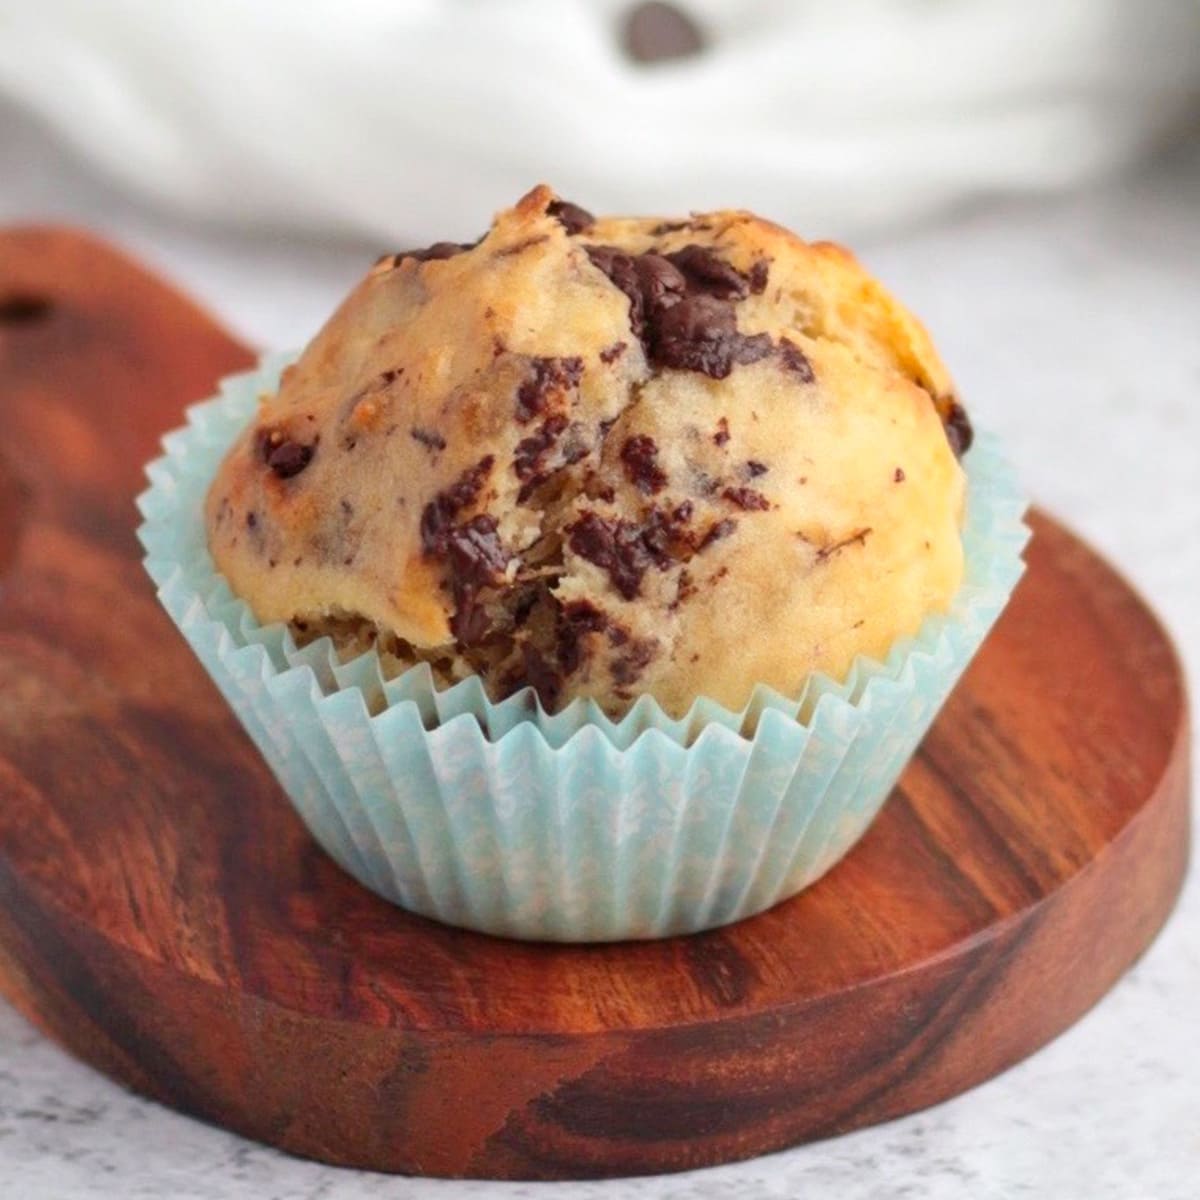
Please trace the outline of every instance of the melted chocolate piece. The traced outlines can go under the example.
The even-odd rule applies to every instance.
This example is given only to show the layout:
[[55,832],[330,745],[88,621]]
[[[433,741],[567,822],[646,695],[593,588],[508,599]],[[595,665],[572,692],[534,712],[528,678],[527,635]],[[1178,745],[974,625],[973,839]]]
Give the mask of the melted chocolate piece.
[[646,515],[641,532],[642,544],[660,570],[665,570],[675,561],[686,557],[692,552],[693,546],[686,529],[693,512],[692,501],[685,501],[671,512],[655,507]]
[[715,445],[721,447],[728,443],[730,436],[728,421],[726,417],[721,417],[718,421],[717,429],[712,438]]
[[899,483],[904,482],[906,478],[906,474],[902,467],[897,467],[894,472],[893,479],[895,483]]
[[706,549],[715,542],[732,534],[737,526],[736,521],[727,518],[720,521],[711,526],[702,539],[697,547],[698,552]]
[[480,514],[450,529],[445,538],[445,552],[456,609],[450,623],[452,633],[462,645],[476,644],[486,636],[488,625],[486,613],[476,600],[481,588],[501,582],[508,557],[498,536],[496,519],[488,514]]
[[582,379],[583,363],[581,358],[573,356],[564,358],[542,357],[530,359],[530,375],[518,388],[515,415],[519,423],[527,423],[544,410],[552,397],[577,387]]
[[626,16],[622,32],[622,45],[629,58],[638,63],[648,64],[694,56],[704,50],[704,38],[698,26],[688,14],[674,5],[660,0],[649,0],[633,7]]
[[498,537],[496,519],[489,514],[479,514],[452,529],[447,540],[447,559],[456,580],[468,586],[479,587],[495,582],[506,566],[508,559]]
[[973,428],[965,410],[957,400],[951,399],[943,418],[943,422],[948,442],[956,457],[961,458],[969,449],[974,439]]
[[532,686],[543,708],[547,711],[554,711],[561,699],[564,679],[562,673],[553,667],[536,647],[526,642],[521,647],[523,670],[508,683],[514,692],[523,686]]
[[579,206],[565,200],[557,199],[549,204],[546,210],[548,215],[557,219],[569,235],[576,235],[583,232],[594,224],[595,218],[591,213]]
[[659,641],[654,638],[634,638],[629,643],[629,649],[620,657],[614,660],[611,666],[611,672],[614,683],[621,687],[628,687],[635,683],[659,651]]
[[620,457],[627,477],[643,494],[650,495],[656,494],[664,488],[668,481],[666,474],[657,464],[657,446],[655,440],[647,435],[636,435],[626,440],[620,452]]
[[607,519],[593,512],[585,512],[576,523],[569,528],[569,544],[573,551],[607,572],[612,584],[627,601],[639,596],[642,578],[653,560],[642,539],[642,530],[628,521]]
[[423,249],[409,250],[398,252],[394,255],[394,260],[397,264],[406,259],[412,259],[422,263],[430,261],[448,259],[473,248],[478,242],[470,244],[464,244],[442,241],[433,244]]
[[768,472],[769,469],[766,464],[758,460],[748,460],[745,465],[746,473],[749,478],[756,478]]
[[724,498],[745,511],[764,511],[770,509],[770,503],[762,493],[750,488],[742,487],[727,487],[722,494]]
[[667,256],[672,263],[682,271],[693,288],[721,299],[744,299],[749,293],[748,279],[709,249],[697,244],[691,244]]
[[686,568],[679,573],[676,596],[669,606],[670,610],[675,611],[694,594],[696,590],[695,582],[690,572]]
[[437,432],[413,426],[410,430],[411,437],[430,450],[436,452],[446,448],[446,440]]
[[600,352],[599,357],[601,361],[607,365],[611,364],[624,353],[627,348],[627,343],[623,341],[618,341]]
[[586,251],[591,262],[609,278],[610,282],[627,296],[630,306],[630,326],[635,337],[642,338],[644,331],[644,310],[640,282],[633,257],[614,247],[608,246],[587,246]]
[[806,383],[812,383],[816,380],[811,364],[801,349],[788,339],[780,337],[779,350],[780,360],[785,369],[800,376],[801,380]]
[[289,479],[299,474],[309,465],[313,458],[319,437],[311,444],[304,444],[285,437],[277,430],[261,430],[258,436],[260,456],[265,464],[279,479]]
[[423,548],[428,555],[445,554],[448,536],[456,516],[464,508],[475,502],[494,466],[494,456],[488,455],[463,473],[456,482],[436,495],[423,509],[420,525]]
[[581,639],[588,634],[602,631],[607,624],[607,616],[588,600],[576,600],[564,605],[559,615],[556,646],[560,665],[564,673],[569,675],[575,672],[582,662]]
[[735,363],[754,363],[771,352],[770,338],[764,333],[750,337],[737,332],[733,305],[707,295],[691,296],[665,310],[652,333],[651,359],[663,367],[698,371],[714,379],[727,378]]
[[587,600],[573,600],[563,606],[563,619],[578,632],[597,632],[603,630],[607,622],[607,618],[603,611]]
[[546,452],[552,447],[567,425],[567,417],[562,414],[555,414],[547,419],[540,427],[536,433],[520,441],[514,450],[513,469],[519,479],[528,480],[536,473]]
[[677,303],[686,296],[688,289],[688,280],[678,267],[668,258],[654,253],[648,253],[637,256],[632,260],[640,291],[643,307],[648,319],[652,321],[665,309]]
[[[547,476],[543,469],[545,456],[552,448],[567,426],[568,420],[564,414],[554,414],[546,419],[536,433],[520,441],[514,450],[513,469],[519,479],[524,483],[518,494],[518,501],[524,503]],[[565,456],[567,462],[576,461],[587,453],[586,448],[574,447],[572,453]]]
[[739,333],[732,301],[748,294],[748,283],[742,275],[710,251],[693,244],[666,257],[653,253],[632,256],[612,246],[587,246],[590,259],[629,300],[631,331],[641,340],[654,367],[694,370],[716,379],[726,378],[735,364],[753,363],[767,356],[772,346],[767,334],[749,336]]
[[757,295],[762,293],[765,289],[768,281],[769,264],[767,259],[758,259],[752,266],[746,278],[751,294]]

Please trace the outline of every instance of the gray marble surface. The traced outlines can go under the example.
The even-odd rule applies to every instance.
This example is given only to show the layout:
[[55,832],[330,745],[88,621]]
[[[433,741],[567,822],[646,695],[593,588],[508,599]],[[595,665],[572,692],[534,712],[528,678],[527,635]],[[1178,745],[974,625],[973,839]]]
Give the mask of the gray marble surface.
[[[0,1198],[24,1199],[325,1200],[403,1197],[407,1200],[824,1200],[958,1200],[1196,1200],[1200,1192],[1200,891],[1194,875],[1173,918],[1150,952],[1090,1015],[1035,1057],[963,1097],[888,1125],[735,1166],[659,1179],[564,1185],[510,1185],[397,1179],[337,1170],[288,1158],[135,1098],[71,1060],[0,1003]],[[862,246],[864,258],[928,321],[978,420],[1006,435],[1034,497],[1078,528],[1131,576],[1171,627],[1194,680],[1200,668],[1200,146],[1083,196],[993,203],[913,233]],[[313,248],[274,239],[196,228],[142,211],[84,175],[23,119],[0,108],[0,220],[67,218],[105,230],[174,276],[250,338],[270,347],[301,342],[372,256],[372,248],[342,244]]]

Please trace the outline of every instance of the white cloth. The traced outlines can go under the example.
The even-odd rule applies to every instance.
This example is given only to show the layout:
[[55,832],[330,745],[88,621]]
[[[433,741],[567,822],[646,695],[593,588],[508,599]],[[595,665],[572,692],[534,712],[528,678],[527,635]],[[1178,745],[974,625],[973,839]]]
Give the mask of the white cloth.
[[124,184],[186,213],[273,227],[359,233],[384,241],[473,235],[491,212],[542,179],[590,209],[665,212],[725,205],[749,206],[805,231],[843,235],[908,219],[981,192],[1056,188],[1088,179],[1125,162],[1184,116],[1200,92],[1200,4],[1191,0],[791,0],[675,0],[705,28],[709,48],[698,58],[638,67],[621,54],[618,31],[627,0],[232,0],[0,0],[0,86]]

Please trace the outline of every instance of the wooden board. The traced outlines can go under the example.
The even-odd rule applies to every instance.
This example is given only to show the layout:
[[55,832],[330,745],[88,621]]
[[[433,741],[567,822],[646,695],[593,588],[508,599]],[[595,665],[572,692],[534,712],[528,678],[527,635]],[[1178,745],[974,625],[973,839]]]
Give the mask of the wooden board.
[[1188,726],[1178,661],[1153,615],[1110,568],[1054,521],[1038,515],[1027,580],[864,842],[818,886],[765,914],[720,932],[656,943],[574,948],[520,944],[459,932],[405,914],[363,891],[319,851],[154,599],[133,534],[142,466],[184,407],[251,356],[201,312],[103,245],[73,232],[28,230],[0,237],[0,673],[0,986],[17,1006],[72,1052],[138,1091],[246,1135],[329,1162],[437,1175],[549,1178],[669,1171],[736,1159],[890,1118],[948,1097],[998,1072],[1055,1036],[1097,1000],[1150,942],[1172,905],[1184,872],[1187,846]]

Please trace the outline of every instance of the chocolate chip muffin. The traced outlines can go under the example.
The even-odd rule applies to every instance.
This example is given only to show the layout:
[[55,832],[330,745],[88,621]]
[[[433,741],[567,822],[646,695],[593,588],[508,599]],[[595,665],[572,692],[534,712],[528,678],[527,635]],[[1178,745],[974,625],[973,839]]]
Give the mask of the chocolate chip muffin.
[[585,696],[617,716],[644,692],[677,716],[703,695],[737,710],[760,682],[794,696],[814,671],[841,678],[858,654],[882,659],[894,642],[949,605],[962,579],[963,453],[972,434],[945,370],[921,326],[840,246],[808,242],[745,211],[714,212],[677,220],[596,218],[541,186],[526,195],[474,245],[443,243],[382,258],[309,345],[226,457],[206,500],[207,537],[217,567],[262,622],[289,622],[299,641],[330,635],[346,657],[374,646],[391,673],[425,662],[443,685],[476,673],[494,700],[530,686],[548,711]]

